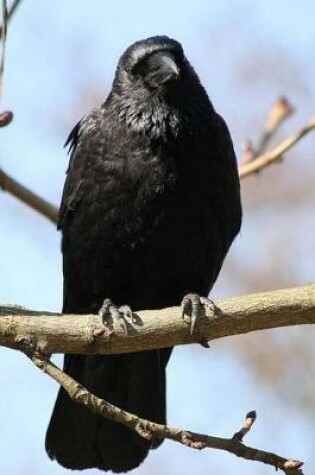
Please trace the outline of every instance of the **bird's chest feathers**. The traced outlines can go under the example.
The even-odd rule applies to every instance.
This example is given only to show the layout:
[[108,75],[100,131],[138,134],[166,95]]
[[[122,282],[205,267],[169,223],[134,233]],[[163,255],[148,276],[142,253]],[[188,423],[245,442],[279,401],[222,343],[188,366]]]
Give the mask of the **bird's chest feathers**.
[[135,102],[133,98],[128,98],[119,105],[119,111],[118,115],[120,122],[126,129],[127,133],[134,134],[138,134],[148,138],[153,141],[160,141],[165,143],[176,138],[181,128],[181,116],[177,108],[173,107],[168,104],[160,96],[156,95],[142,101],[140,100]]
[[140,103],[137,108],[134,104],[129,104],[119,111],[119,126],[121,139],[118,152],[119,158],[120,181],[124,183],[131,196],[132,201],[136,201],[137,206],[145,205],[151,200],[155,200],[160,196],[165,195],[176,187],[178,179],[178,135],[180,128],[180,122],[178,112],[156,100]]
[[120,174],[117,178],[116,183],[118,195],[121,193],[126,198],[120,202],[123,211],[125,211],[127,219],[131,217],[136,220],[144,217],[147,219],[154,214],[157,215],[166,208],[171,197],[177,191],[179,180],[176,162],[176,157],[171,154],[163,147],[145,147],[133,150],[124,156]]
[[[129,235],[134,240],[145,238],[144,234],[150,233],[162,224],[165,219],[169,219],[175,202],[179,205],[182,201],[181,196],[189,194],[189,189],[190,180],[187,180],[187,166],[183,167],[183,158],[187,152],[186,144],[191,149],[191,137],[189,133],[184,134],[184,125],[176,111],[166,106],[160,107],[156,104],[151,104],[141,108],[128,107],[120,111],[119,128],[119,140],[115,140],[115,145],[118,144],[113,157],[104,163],[104,179],[107,185],[103,187],[103,202],[111,203],[111,208],[107,207],[107,218],[112,224],[107,223],[107,228],[116,228],[127,245]],[[110,197],[115,197],[115,201]]]

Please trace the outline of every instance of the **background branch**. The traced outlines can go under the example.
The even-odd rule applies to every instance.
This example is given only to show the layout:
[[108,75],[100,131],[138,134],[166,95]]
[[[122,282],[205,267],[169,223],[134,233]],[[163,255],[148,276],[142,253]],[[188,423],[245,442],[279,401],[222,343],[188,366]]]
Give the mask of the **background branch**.
[[[2,96],[3,86],[3,78],[5,62],[6,43],[7,33],[7,25],[16,8],[20,2],[20,0],[14,2],[11,7],[9,13],[7,10],[6,0],[2,0],[2,25],[0,28],[0,39],[2,42],[2,46],[0,64],[0,97]],[[10,111],[5,111],[0,114],[0,127],[4,127],[8,125],[12,121],[13,117],[13,113]]]
[[173,307],[160,310],[140,311],[135,314],[136,323],[128,327],[128,334],[121,328],[103,327],[99,315],[62,315],[55,313],[30,311],[16,306],[0,306],[0,345],[20,349],[25,338],[30,338],[35,341],[38,348],[46,354],[57,353],[92,354],[111,354],[133,352],[212,340],[228,336],[242,334],[258,330],[274,328],[291,325],[315,324],[315,284],[295,288],[231,298],[217,301],[214,316],[209,313],[198,320],[193,336],[189,332],[189,322],[183,321],[181,307]]
[[311,119],[308,125],[307,125],[294,134],[292,135],[271,151],[267,152],[260,156],[239,167],[239,175],[241,179],[259,171],[277,161],[282,158],[282,155],[294,146],[306,135],[315,129],[315,119]]
[[[86,406],[94,412],[106,418],[122,424],[138,433],[142,437],[150,441],[153,438],[169,439],[178,442],[191,448],[200,450],[205,448],[209,448],[223,450],[248,460],[262,462],[282,471],[289,475],[304,475],[300,468],[304,464],[297,460],[289,459],[279,456],[273,453],[264,451],[244,445],[236,435],[231,438],[221,438],[202,434],[154,423],[123,410],[99,398],[90,392],[84,387],[62,371],[48,359],[43,356],[37,349],[32,347],[26,339],[22,343],[24,346],[24,351],[38,368],[50,376],[61,385],[73,400],[78,403]],[[242,432],[243,436],[249,431],[253,423],[253,411],[247,415],[244,427],[237,434]],[[251,418],[251,423],[247,422]]]
[[[22,1],[23,0],[14,0],[12,4],[7,13],[6,19],[7,23],[9,22],[16,11],[17,7],[19,6]],[[4,21],[2,26],[0,26],[0,36],[2,40],[2,36],[4,27]]]
[[1,33],[2,47],[0,63],[0,96],[2,95],[3,81],[3,77],[5,61],[6,44],[7,34],[7,30],[8,14],[7,9],[6,0],[2,0],[2,24]]
[[274,103],[270,110],[265,123],[265,127],[262,134],[260,139],[258,145],[255,150],[255,157],[263,154],[267,149],[272,139],[285,121],[287,119],[293,114],[294,108],[286,97],[281,97]]
[[243,148],[243,155],[241,159],[241,165],[248,163],[264,153],[267,149],[271,141],[274,137],[279,129],[285,121],[287,119],[294,113],[294,108],[286,97],[280,97],[272,106],[267,116],[264,127],[257,145],[255,148],[250,140],[246,141]]
[[35,210],[47,218],[55,224],[57,223],[58,215],[58,208],[53,205],[19,183],[8,175],[0,168],[0,187],[3,191],[7,191],[18,199],[22,202]]

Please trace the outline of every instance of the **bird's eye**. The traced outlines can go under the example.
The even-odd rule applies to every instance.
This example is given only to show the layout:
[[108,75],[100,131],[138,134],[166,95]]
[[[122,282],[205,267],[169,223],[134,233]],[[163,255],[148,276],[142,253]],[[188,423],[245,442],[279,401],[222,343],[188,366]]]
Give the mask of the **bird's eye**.
[[132,69],[132,72],[133,76],[142,76],[144,75],[147,68],[146,66],[147,58],[145,58],[143,59],[137,63],[135,65]]

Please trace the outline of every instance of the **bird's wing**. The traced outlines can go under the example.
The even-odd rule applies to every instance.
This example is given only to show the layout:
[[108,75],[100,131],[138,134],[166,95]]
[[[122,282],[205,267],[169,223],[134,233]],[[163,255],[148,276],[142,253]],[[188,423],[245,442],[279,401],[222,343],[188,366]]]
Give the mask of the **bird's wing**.
[[88,142],[89,136],[93,137],[97,125],[97,114],[94,112],[85,117],[80,121],[76,125],[71,132],[64,146],[69,146],[70,159],[68,168],[66,172],[67,177],[65,181],[59,213],[57,229],[62,229],[66,220],[76,208],[84,195],[84,171],[87,165],[85,145],[84,144]]

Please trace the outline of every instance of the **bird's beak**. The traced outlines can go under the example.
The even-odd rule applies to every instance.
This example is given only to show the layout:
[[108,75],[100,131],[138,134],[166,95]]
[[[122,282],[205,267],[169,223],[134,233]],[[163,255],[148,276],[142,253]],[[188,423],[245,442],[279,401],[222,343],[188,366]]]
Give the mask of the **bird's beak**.
[[180,74],[180,70],[177,64],[173,55],[167,52],[158,52],[153,54],[148,61],[149,65],[149,72],[151,83],[153,79],[157,86],[158,85],[164,84],[170,81],[174,80],[178,78]]
[[170,80],[176,79],[179,75],[180,72],[175,60],[171,55],[167,54],[161,54],[160,59],[160,66],[159,70],[161,78],[161,83],[167,82]]

